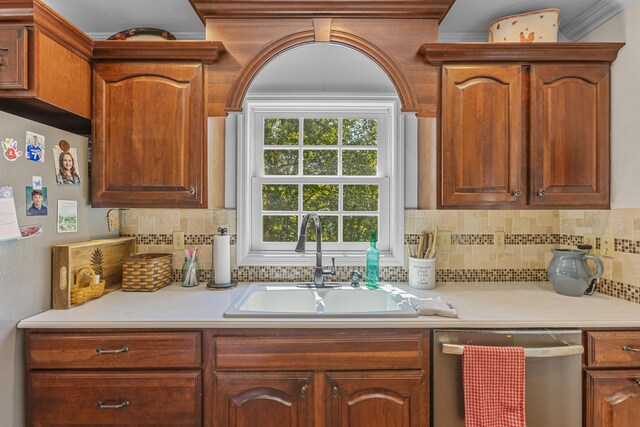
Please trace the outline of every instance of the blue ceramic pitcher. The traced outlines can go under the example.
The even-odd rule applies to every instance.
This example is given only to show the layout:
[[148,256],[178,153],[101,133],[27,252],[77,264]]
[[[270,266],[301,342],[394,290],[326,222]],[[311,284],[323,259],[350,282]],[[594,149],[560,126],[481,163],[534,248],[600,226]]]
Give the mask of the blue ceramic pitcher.
[[[563,295],[572,296],[580,296],[586,294],[591,295],[594,290],[594,283],[602,274],[604,269],[602,261],[598,257],[587,254],[585,250],[567,249],[552,249],[554,255],[548,267],[548,277],[556,292]],[[596,275],[592,275],[587,265],[587,260],[593,260],[597,267]]]

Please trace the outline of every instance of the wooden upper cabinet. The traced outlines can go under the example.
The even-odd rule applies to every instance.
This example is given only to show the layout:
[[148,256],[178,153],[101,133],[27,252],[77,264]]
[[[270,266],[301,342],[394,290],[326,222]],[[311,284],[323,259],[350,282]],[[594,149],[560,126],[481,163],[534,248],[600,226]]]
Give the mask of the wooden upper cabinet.
[[[92,158],[92,206],[100,207],[207,207],[207,176],[206,121],[204,102],[204,60],[194,60],[199,56],[198,51],[208,46],[218,54],[222,45],[211,42],[130,42],[102,42],[96,44],[96,62],[94,68],[94,110]],[[192,56],[186,54],[189,46],[195,47]]]
[[[20,4],[9,2],[7,6],[0,5],[0,110],[78,134],[89,135],[91,127],[91,65],[93,40],[59,15],[40,0],[23,0]],[[6,7],[10,8],[9,14],[2,11]]]
[[5,26],[0,28],[0,89],[27,89],[28,79],[28,58],[27,31],[25,27],[19,26]]
[[531,70],[531,205],[536,206],[547,206],[575,208],[609,208],[610,130],[609,110],[610,106],[609,64],[571,65],[553,65],[532,65]]
[[506,43],[464,44],[424,44],[419,51],[431,65],[441,66],[439,147],[438,206],[445,208],[609,208],[610,195],[609,166],[610,100],[610,65],[623,45],[619,43],[549,43],[518,44]]
[[526,176],[525,171],[526,123],[523,119],[524,103],[522,67],[515,65],[465,66],[447,66],[442,68],[442,99],[440,155],[441,205],[448,207],[467,207],[475,205],[490,206],[520,206],[526,203]]

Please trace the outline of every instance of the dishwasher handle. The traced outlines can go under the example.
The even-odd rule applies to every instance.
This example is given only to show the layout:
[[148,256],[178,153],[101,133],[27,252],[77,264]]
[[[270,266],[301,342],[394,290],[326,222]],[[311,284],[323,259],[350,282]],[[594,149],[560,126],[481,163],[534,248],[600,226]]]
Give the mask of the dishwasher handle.
[[[539,348],[524,348],[525,357],[530,358],[544,358],[566,356],[584,354],[584,347],[581,345],[569,345],[567,346],[541,347]],[[443,354],[461,355],[464,353],[464,345],[449,344],[444,343],[440,345]]]

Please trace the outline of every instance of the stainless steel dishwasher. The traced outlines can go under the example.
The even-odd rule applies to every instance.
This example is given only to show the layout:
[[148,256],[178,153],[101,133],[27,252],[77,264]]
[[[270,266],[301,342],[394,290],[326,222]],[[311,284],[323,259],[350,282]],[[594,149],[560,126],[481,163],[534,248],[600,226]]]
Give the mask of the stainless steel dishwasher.
[[580,330],[536,330],[435,330],[433,337],[433,401],[432,410],[434,427],[464,427],[464,410],[461,356],[464,350],[464,345],[505,346],[519,346],[525,348],[525,398],[527,427],[582,427],[582,357],[583,349]]

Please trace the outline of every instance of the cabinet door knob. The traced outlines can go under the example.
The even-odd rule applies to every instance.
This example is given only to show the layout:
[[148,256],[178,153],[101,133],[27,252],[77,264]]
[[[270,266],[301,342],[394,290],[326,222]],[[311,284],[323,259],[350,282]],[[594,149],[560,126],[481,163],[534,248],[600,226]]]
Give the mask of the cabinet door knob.
[[129,406],[130,402],[125,400],[120,403],[116,404],[107,404],[103,401],[99,401],[97,402],[97,406],[101,409],[118,409],[123,408],[127,406]]
[[304,398],[305,397],[306,397],[308,389],[308,384],[304,384],[306,385],[303,385],[300,391],[300,397]]
[[516,197],[520,197],[521,195],[521,190],[518,188],[512,191],[512,195]]
[[189,194],[194,195],[196,194],[196,190],[194,186],[189,187],[189,191],[188,189]]
[[125,353],[129,351],[128,347],[124,346],[123,345],[120,349],[110,350],[105,350],[101,348],[100,347],[96,348],[96,353],[101,354],[112,354]]
[[546,190],[544,189],[539,189],[537,193],[538,195],[538,196],[542,197],[546,196]]
[[334,397],[338,397],[339,395],[339,391],[337,386],[334,386],[332,390],[332,394]]
[[640,353],[640,348],[624,345],[622,348],[623,351],[636,352]]
[[640,378],[637,378],[633,380],[639,387],[640,385]]

